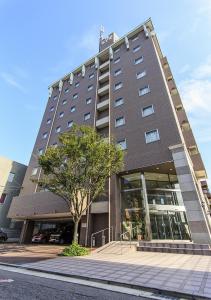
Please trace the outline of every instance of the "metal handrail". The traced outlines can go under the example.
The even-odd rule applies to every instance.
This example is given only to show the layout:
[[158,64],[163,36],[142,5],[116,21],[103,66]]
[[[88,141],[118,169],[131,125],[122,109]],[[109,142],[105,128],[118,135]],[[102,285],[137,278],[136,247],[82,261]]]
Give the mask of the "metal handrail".
[[132,234],[135,229],[137,229],[137,226],[133,226],[135,227],[131,227],[130,230],[127,231],[121,234],[120,233],[120,238],[121,252],[122,255],[122,242],[123,240],[122,239],[125,234],[129,233],[130,235],[130,249],[131,247],[131,240]]
[[[98,234],[101,233],[102,233],[102,244],[104,245],[103,243],[105,235],[104,236],[105,231],[109,230],[109,236],[111,232],[111,240],[113,241],[113,226],[111,226],[106,228],[105,228],[99,231],[95,232],[91,234],[91,250],[93,247],[93,237]],[[111,228],[111,231],[110,230]]]

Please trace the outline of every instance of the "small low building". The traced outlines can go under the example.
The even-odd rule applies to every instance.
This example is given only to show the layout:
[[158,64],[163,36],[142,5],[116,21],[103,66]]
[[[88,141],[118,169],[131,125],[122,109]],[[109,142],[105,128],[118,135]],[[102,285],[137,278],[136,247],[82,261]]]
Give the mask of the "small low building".
[[8,238],[15,239],[19,238],[23,222],[17,221],[7,217],[8,212],[12,201],[13,197],[18,196],[21,190],[22,185],[24,177],[26,172],[27,166],[23,164],[17,162],[4,157],[0,156],[0,227],[3,231],[7,233]]

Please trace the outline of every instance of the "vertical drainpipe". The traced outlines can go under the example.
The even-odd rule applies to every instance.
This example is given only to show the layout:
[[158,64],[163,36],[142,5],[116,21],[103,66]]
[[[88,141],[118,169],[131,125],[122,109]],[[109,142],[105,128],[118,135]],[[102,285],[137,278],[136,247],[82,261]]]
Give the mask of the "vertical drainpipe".
[[146,185],[144,174],[141,174],[142,187],[143,191],[143,198],[145,214],[145,226],[146,240],[149,240],[149,242],[152,238],[151,226],[150,221],[149,209],[148,200],[147,194]]
[[[43,152],[46,152],[47,148],[48,148],[51,135],[54,123],[56,116],[56,112],[57,114],[58,107],[60,100],[63,84],[63,82],[61,79],[59,82],[59,94],[57,102],[55,111],[53,117],[51,124],[50,130],[48,136],[47,142],[45,147],[45,151]],[[42,169],[40,168],[38,175],[37,181],[38,180],[39,182],[39,180],[41,176]],[[36,193],[38,188],[38,183],[37,183],[35,187],[34,193]],[[52,93],[52,90],[51,91]]]

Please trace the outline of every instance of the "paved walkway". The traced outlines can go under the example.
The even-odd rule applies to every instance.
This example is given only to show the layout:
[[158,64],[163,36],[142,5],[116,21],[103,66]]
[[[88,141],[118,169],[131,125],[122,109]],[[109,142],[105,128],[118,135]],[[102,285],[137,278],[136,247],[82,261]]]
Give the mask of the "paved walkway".
[[190,255],[178,254],[143,252],[136,252],[132,251],[124,255],[116,254],[94,253],[88,256],[75,258],[62,257],[24,265],[25,266],[46,271],[58,272],[68,275],[73,275],[87,277],[92,279],[96,279],[136,285],[142,287],[147,287],[201,296],[211,299],[211,257],[209,256]]
[[60,253],[64,248],[64,246],[56,245],[40,245],[38,244],[30,245],[10,244],[4,243],[6,244],[0,244],[0,262],[14,264],[21,264],[43,260],[57,257],[58,253]]

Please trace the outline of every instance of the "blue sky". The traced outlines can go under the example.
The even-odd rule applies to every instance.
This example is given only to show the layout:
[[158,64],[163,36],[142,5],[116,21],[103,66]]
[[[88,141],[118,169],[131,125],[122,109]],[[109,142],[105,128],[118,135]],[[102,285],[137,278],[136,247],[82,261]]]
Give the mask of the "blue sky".
[[211,0],[147,0],[108,0],[104,2],[97,1],[45,0],[28,1],[18,0],[0,0],[0,104],[0,154],[23,163],[28,163],[39,127],[46,103],[48,94],[48,85],[96,53],[98,49],[98,40],[99,28],[102,23],[106,30],[105,34],[115,31],[120,37],[147,19],[151,17],[162,48],[163,53],[167,56],[184,103],[208,173],[211,177],[211,41]]

